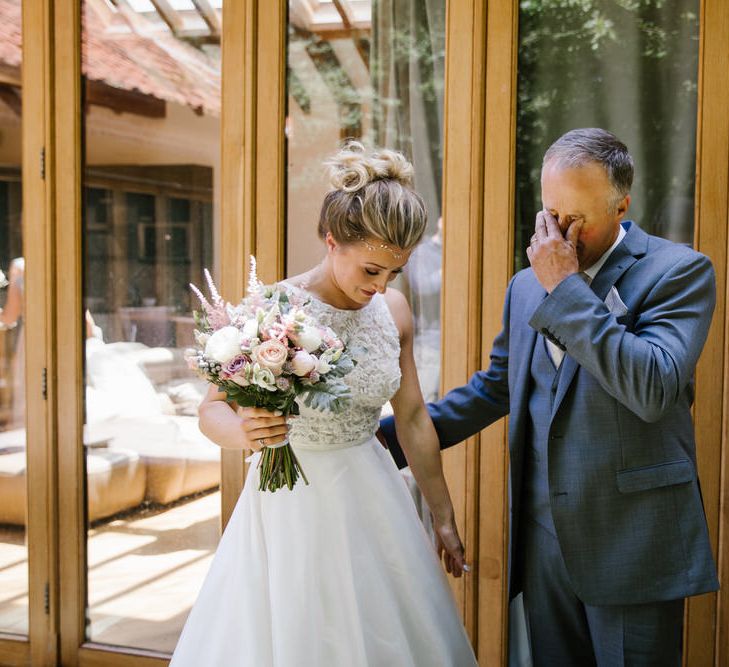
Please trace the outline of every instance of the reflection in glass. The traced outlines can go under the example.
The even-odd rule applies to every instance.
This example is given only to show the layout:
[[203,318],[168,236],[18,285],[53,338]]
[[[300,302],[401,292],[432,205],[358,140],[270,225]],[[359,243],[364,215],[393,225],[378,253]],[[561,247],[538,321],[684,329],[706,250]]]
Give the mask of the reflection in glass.
[[306,0],[289,0],[287,148],[288,152],[287,275],[294,275],[310,268],[323,256],[323,246],[316,234],[316,224],[327,185],[322,163],[345,139],[354,138],[370,146],[380,146],[402,151],[414,163],[416,188],[424,198],[429,212],[429,229],[421,246],[414,251],[402,280],[396,284],[409,298],[416,322],[415,353],[422,390],[428,401],[438,397],[440,368],[441,203],[442,191],[442,132],[445,44],[445,0],[379,0],[371,2],[320,3],[314,11]]
[[191,3],[170,2],[163,18],[151,4],[117,4],[88,0],[83,5],[83,46],[85,158],[83,213],[85,344],[85,446],[87,517],[87,638],[94,642],[171,652],[206,571],[219,538],[220,451],[197,428],[197,407],[207,387],[188,370],[182,352],[193,343],[192,303],[188,283],[202,283],[205,266],[215,270],[214,237],[218,216],[220,105],[220,2],[204,16]]
[[636,162],[630,217],[647,232],[685,243],[693,242],[694,175],[695,170],[699,18],[699,0],[620,2],[603,0],[575,3],[556,3],[539,0],[520,3],[516,202],[515,270],[527,265],[525,250],[534,227],[535,213],[541,208],[540,183],[541,160],[546,149],[560,134],[577,127],[602,127],[613,132],[626,143]]
[[25,428],[25,367],[23,326],[24,268],[21,212],[22,198],[21,169],[21,74],[22,50],[21,0],[5,0],[0,3],[0,25],[2,29],[2,44],[0,48],[0,196],[0,354],[0,633],[28,635],[28,554],[26,540],[27,502],[27,466]]

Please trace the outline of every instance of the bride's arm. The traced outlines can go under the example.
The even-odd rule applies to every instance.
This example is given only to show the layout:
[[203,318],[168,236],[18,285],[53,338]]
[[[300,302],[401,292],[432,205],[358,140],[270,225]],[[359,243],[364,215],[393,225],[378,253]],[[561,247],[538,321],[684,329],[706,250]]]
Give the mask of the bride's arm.
[[465,564],[463,547],[457,530],[453,506],[443,473],[439,441],[429,414],[425,406],[419,385],[413,353],[413,320],[409,305],[402,294],[392,289],[387,290],[386,299],[400,334],[400,364],[402,376],[400,388],[391,401],[394,412],[397,437],[418,485],[433,515],[434,527],[447,553],[445,560],[446,569],[457,577],[461,575]]
[[224,449],[245,449],[257,451],[261,449],[260,439],[266,438],[266,445],[278,444],[284,440],[288,429],[285,417],[270,412],[262,408],[245,408],[234,410],[226,401],[226,395],[211,384],[206,395],[199,407],[199,428],[204,435]]

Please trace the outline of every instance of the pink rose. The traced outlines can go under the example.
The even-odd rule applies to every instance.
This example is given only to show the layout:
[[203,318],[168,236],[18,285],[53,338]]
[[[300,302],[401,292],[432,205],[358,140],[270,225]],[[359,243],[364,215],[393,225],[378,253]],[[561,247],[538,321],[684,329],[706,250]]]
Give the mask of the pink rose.
[[267,368],[275,375],[280,375],[283,364],[288,360],[288,348],[276,338],[272,338],[262,343],[254,349],[252,355],[254,360],[263,368]]

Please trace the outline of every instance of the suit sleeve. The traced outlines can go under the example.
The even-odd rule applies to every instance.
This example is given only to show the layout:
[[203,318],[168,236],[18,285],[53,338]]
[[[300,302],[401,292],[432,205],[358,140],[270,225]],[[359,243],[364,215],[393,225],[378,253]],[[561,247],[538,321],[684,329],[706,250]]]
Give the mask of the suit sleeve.
[[648,292],[636,316],[634,331],[628,331],[578,275],[571,276],[558,285],[536,310],[529,324],[538,331],[559,341],[580,366],[589,372],[609,394],[645,421],[654,422],[662,418],[675,404],[690,381],[707,336],[715,303],[715,280],[713,268],[708,258],[694,251],[666,263],[666,269]]
[[[494,340],[488,370],[474,373],[467,384],[452,390],[437,402],[428,404],[428,409],[440,441],[441,449],[445,449],[458,443],[477,433],[509,412],[508,364],[510,308],[514,279],[511,280],[505,300],[502,331]],[[407,462],[396,437],[394,417],[389,417],[380,421],[380,428],[387,441],[390,452],[400,468],[407,466]]]

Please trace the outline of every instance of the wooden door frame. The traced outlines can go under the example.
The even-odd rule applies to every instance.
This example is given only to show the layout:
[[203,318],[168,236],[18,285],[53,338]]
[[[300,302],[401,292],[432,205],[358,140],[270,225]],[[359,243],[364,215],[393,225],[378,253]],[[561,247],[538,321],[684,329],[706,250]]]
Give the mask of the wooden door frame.
[[[260,1],[256,0],[225,0],[223,27],[223,160],[221,288],[229,300],[239,300],[247,284],[249,255],[256,255],[259,277],[265,282],[274,282],[285,277],[285,171],[286,165],[284,127],[286,108],[285,52],[287,37],[287,0]],[[223,450],[223,523],[227,523],[243,486],[245,474],[244,453]]]
[[54,612],[58,599],[53,595],[56,538],[52,499],[55,486],[54,465],[51,444],[54,432],[52,392],[44,393],[44,372],[52,367],[53,343],[50,324],[53,304],[49,297],[50,269],[48,249],[51,239],[49,222],[52,214],[52,183],[48,176],[48,160],[52,142],[50,113],[52,92],[49,76],[51,55],[48,46],[51,35],[48,0],[24,0],[22,4],[22,92],[22,198],[23,254],[25,259],[23,329],[25,341],[26,445],[26,486],[27,508],[26,536],[28,548],[29,602],[29,636],[0,635],[0,663],[4,665],[52,665],[56,663],[56,628]]
[[85,640],[86,564],[86,527],[84,501],[84,451],[78,444],[83,441],[84,375],[82,292],[82,196],[83,166],[81,47],[81,0],[74,0],[69,2],[53,3],[55,39],[54,47],[55,127],[54,177],[56,188],[56,210],[63,213],[54,220],[55,242],[52,252],[56,260],[55,267],[63,267],[63,280],[56,280],[54,294],[57,316],[55,324],[57,351],[54,385],[63,386],[63,410],[58,409],[57,424],[58,475],[60,482],[58,488],[59,556],[59,575],[58,590],[64,613],[60,615],[60,657],[63,664],[80,665],[80,649]]
[[[503,294],[512,270],[516,64],[518,9],[510,0],[477,0],[473,3],[447,2],[447,42],[459,48],[448,48],[446,60],[444,191],[444,240],[443,345],[443,390],[464,383],[473,371],[486,365],[493,335],[500,329]],[[286,1],[225,0],[223,28],[223,79],[221,288],[230,299],[241,293],[246,283],[248,254],[257,254],[263,280],[278,280],[285,274],[285,79]],[[697,151],[696,246],[711,257],[717,270],[718,305],[708,343],[698,367],[695,418],[703,490],[713,544],[726,544],[729,461],[726,452],[729,400],[724,388],[729,378],[725,339],[727,287],[726,275],[729,174],[729,129],[724,102],[729,99],[724,65],[729,34],[727,14],[721,0],[701,0],[700,76]],[[80,1],[24,0],[24,7],[55,7],[54,69],[55,115],[47,121],[57,132],[46,143],[46,159],[57,187],[47,206],[65,212],[47,234],[63,271],[63,281],[45,281],[56,289],[43,313],[57,313],[54,342],[47,350],[49,406],[56,406],[57,378],[64,378],[63,410],[55,409],[57,425],[45,411],[34,420],[49,434],[57,433],[58,475],[79,478],[84,465],[77,447],[82,427],[81,269],[80,240],[81,128],[79,34]],[[448,478],[457,488],[454,497],[474,572],[454,589],[482,664],[499,664],[506,656],[507,471],[506,426],[504,420],[445,456]],[[51,581],[51,616],[62,628],[61,658],[71,664],[164,664],[162,655],[80,647],[83,630],[85,532],[81,496],[67,486],[59,488],[61,570]],[[718,664],[729,659],[728,593],[692,599],[687,606],[686,664]],[[227,520],[243,483],[244,467],[240,453],[223,452],[223,519]],[[729,576],[729,557],[719,556],[722,582]],[[37,478],[53,490],[53,475],[46,470]],[[49,441],[42,461],[55,461]],[[58,614],[58,592],[63,600],[64,615]],[[31,388],[35,366],[27,371]],[[484,210],[489,212],[489,225],[484,227]],[[714,368],[725,369],[718,380]]]
[[[486,59],[487,13],[494,42],[506,20],[511,36],[514,18],[504,3],[482,1],[466,3],[446,1],[446,68],[443,184],[444,250],[444,282],[442,316],[443,350],[450,350],[442,359],[442,390],[465,383],[472,372],[483,366],[482,333],[495,333],[500,325],[504,291],[510,277],[512,229],[507,216],[494,215],[488,239],[483,234],[484,183],[491,194],[503,187],[503,169],[484,170],[487,154],[494,165],[513,165],[513,119],[507,117],[505,141],[487,143],[484,131],[488,109],[497,110],[504,100],[503,81],[508,81],[507,97],[513,94],[513,66],[516,46],[506,38],[507,62],[493,50],[493,59]],[[506,433],[503,421],[485,434],[493,446],[478,448],[478,436],[446,453],[443,464],[451,487],[458,522],[465,537],[468,557],[474,564],[472,575],[452,583],[458,604],[482,662],[505,654],[507,535],[503,532],[506,525]],[[264,45],[252,44],[254,56],[248,61],[247,76],[281,81],[278,95],[256,97],[257,122],[251,123],[248,153],[256,156],[251,168],[258,174],[249,190],[256,193],[256,201],[249,201],[247,232],[258,255],[264,279],[270,281],[284,277],[285,228],[285,152],[283,142],[285,110],[286,24],[286,0],[277,0],[269,4],[257,3],[257,33],[268,36]],[[486,485],[478,478],[484,470],[486,474]],[[488,275],[482,270],[486,261],[489,267]],[[490,86],[493,98],[486,97]]]
[[724,665],[729,661],[729,590],[729,561],[727,546],[729,486],[728,482],[729,462],[727,455],[729,402],[727,387],[729,380],[729,356],[727,352],[727,303],[729,296],[727,281],[727,246],[729,240],[729,120],[726,109],[729,98],[729,82],[726,76],[726,64],[729,59],[729,9],[723,0],[700,0],[699,72],[694,247],[711,258],[716,272],[717,304],[707,342],[697,367],[694,418],[696,433],[698,466],[709,530],[723,588],[719,593],[689,598],[686,609],[684,665]]

